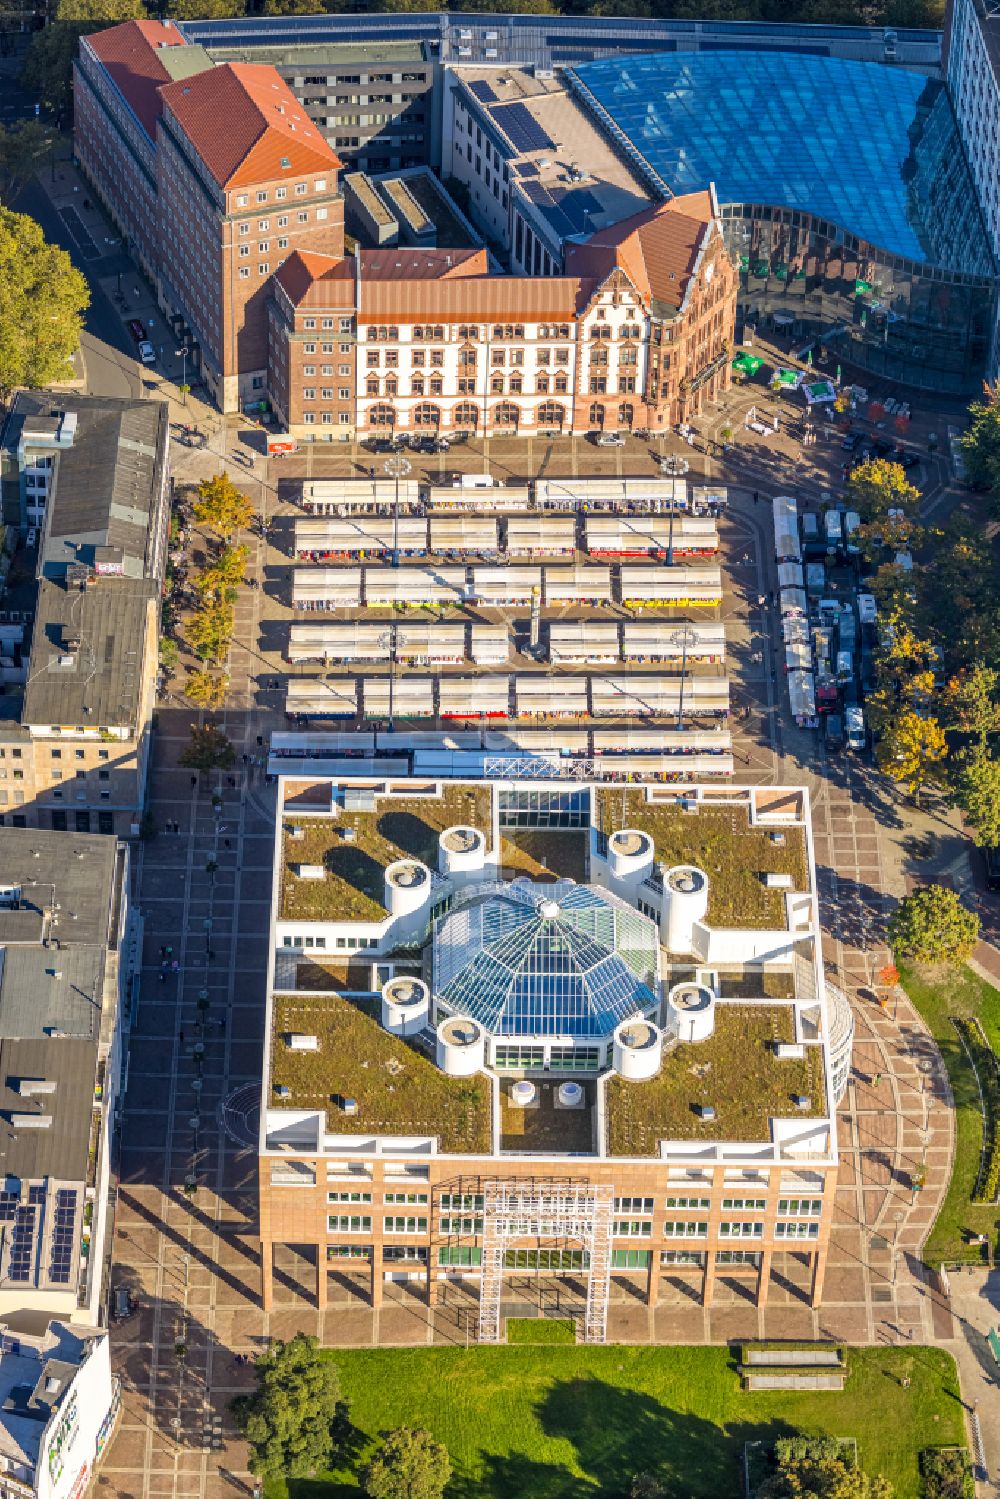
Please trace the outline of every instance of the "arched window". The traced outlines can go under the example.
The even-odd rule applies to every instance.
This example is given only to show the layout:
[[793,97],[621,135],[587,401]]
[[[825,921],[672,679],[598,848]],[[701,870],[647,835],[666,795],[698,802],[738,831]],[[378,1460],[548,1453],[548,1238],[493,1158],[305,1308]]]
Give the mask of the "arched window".
[[423,397],[425,393],[424,381],[422,377],[414,377],[411,382],[411,395],[417,397]]
[[439,407],[430,403],[422,403],[414,409],[413,420],[415,426],[440,428],[441,423],[441,412]]
[[469,428],[476,429],[478,422],[478,407],[471,402],[461,403],[455,408],[453,416],[453,425],[457,428]]
[[565,420],[565,409],[561,404],[549,401],[542,404],[539,408],[537,414],[537,425],[542,428],[561,428]]
[[384,404],[376,404],[369,410],[369,422],[371,426],[379,426],[394,427],[396,420],[396,414],[391,406]]
[[589,422],[592,427],[603,428],[605,421],[606,413],[604,405],[599,403],[595,403],[591,405],[589,412]]
[[500,428],[517,428],[519,421],[520,413],[519,409],[515,404],[507,402],[501,402],[494,409],[494,426]]
[[624,403],[619,406],[618,413],[618,423],[620,427],[631,428],[634,421],[634,406],[630,403]]

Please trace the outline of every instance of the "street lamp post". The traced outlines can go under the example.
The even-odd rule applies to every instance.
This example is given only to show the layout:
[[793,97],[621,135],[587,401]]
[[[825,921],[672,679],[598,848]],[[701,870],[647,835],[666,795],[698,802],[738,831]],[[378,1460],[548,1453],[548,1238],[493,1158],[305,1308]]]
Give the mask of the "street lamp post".
[[175,351],[175,356],[181,357],[182,361],[182,377],[181,386],[183,394],[184,405],[186,408],[188,390],[186,378],[186,362],[188,351],[186,345]]
[[394,729],[394,690],[397,649],[397,623],[394,619],[385,631],[378,636],[378,643],[387,647],[389,655],[389,691],[388,714],[388,732],[392,733]]
[[408,475],[412,467],[410,460],[398,453],[393,453],[384,462],[384,472],[395,481],[395,487],[393,517],[393,534],[392,567],[398,567],[399,561],[398,527],[399,515],[399,490],[400,480]]
[[684,626],[672,632],[668,638],[673,643],[680,646],[682,651],[682,659],[677,726],[678,731],[683,730],[684,690],[686,675],[687,651],[697,643],[697,633],[689,626]]

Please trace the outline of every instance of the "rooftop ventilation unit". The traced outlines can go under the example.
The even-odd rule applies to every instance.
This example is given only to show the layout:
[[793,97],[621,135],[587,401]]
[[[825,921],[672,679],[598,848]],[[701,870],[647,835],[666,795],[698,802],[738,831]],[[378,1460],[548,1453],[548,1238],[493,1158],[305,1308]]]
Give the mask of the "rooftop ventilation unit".
[[291,1033],[288,1038],[288,1049],[295,1051],[319,1051],[319,1041],[316,1036],[307,1034]]

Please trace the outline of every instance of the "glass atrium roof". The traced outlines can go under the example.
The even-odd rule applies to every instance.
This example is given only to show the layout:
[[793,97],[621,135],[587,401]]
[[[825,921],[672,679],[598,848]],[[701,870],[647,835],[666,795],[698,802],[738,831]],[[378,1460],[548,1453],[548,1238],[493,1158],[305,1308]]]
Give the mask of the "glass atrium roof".
[[434,940],[434,993],[449,1007],[480,1022],[488,1032],[496,1035],[596,1037],[608,1035],[623,1019],[656,1005],[658,933],[652,922],[612,895],[567,881],[541,885],[517,883],[504,886],[481,902],[452,910],[437,922]]
[[714,181],[720,203],[764,204],[802,210],[830,222],[889,253],[978,276],[994,273],[977,202],[944,84],[915,73],[885,65],[789,52],[664,53],[607,59],[577,66],[574,74],[676,195],[704,189]]

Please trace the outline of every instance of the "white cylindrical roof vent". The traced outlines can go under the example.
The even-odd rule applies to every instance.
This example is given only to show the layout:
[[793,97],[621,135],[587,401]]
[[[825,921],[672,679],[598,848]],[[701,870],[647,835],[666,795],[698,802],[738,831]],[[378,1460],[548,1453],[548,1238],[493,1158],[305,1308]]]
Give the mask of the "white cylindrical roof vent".
[[398,935],[402,937],[419,928],[422,924],[431,900],[432,884],[431,872],[426,865],[416,860],[404,859],[391,864],[385,869],[384,880],[385,891],[384,903],[397,927]]
[[403,1037],[415,1035],[427,1025],[430,1005],[430,994],[428,986],[419,978],[406,975],[397,975],[386,982],[382,989],[381,1010],[382,1026],[391,1033]]
[[646,1080],[656,1075],[660,1067],[662,1055],[662,1034],[655,1024],[641,1016],[636,1016],[619,1024],[614,1033],[613,1042],[613,1064],[617,1072],[624,1078],[634,1081]]
[[527,1108],[536,1102],[537,1092],[535,1084],[528,1080],[523,1079],[515,1082],[511,1085],[509,1096],[511,1105],[518,1108]]
[[583,1106],[584,1100],[584,1091],[582,1086],[579,1082],[568,1080],[559,1084],[557,1091],[557,1106],[564,1108],[579,1108]]
[[715,1026],[715,995],[711,989],[703,985],[688,982],[675,985],[668,993],[666,1029],[681,1041],[690,1043],[704,1040],[713,1034]]
[[695,951],[693,931],[695,924],[704,920],[708,906],[709,884],[707,876],[696,866],[673,866],[663,874],[664,897],[661,918],[661,934],[664,945],[671,954],[686,955]]
[[464,1016],[454,1016],[445,1020],[436,1029],[436,1061],[442,1071],[451,1076],[470,1076],[483,1068],[485,1061],[485,1035],[478,1023]]
[[440,834],[438,842],[438,869],[441,874],[453,878],[465,878],[481,874],[485,866],[486,852],[486,839],[481,830],[467,825],[456,825],[446,829]]
[[608,840],[608,870],[612,886],[620,893],[626,896],[634,895],[640,885],[653,871],[655,849],[652,838],[643,830],[623,829],[611,834]]

